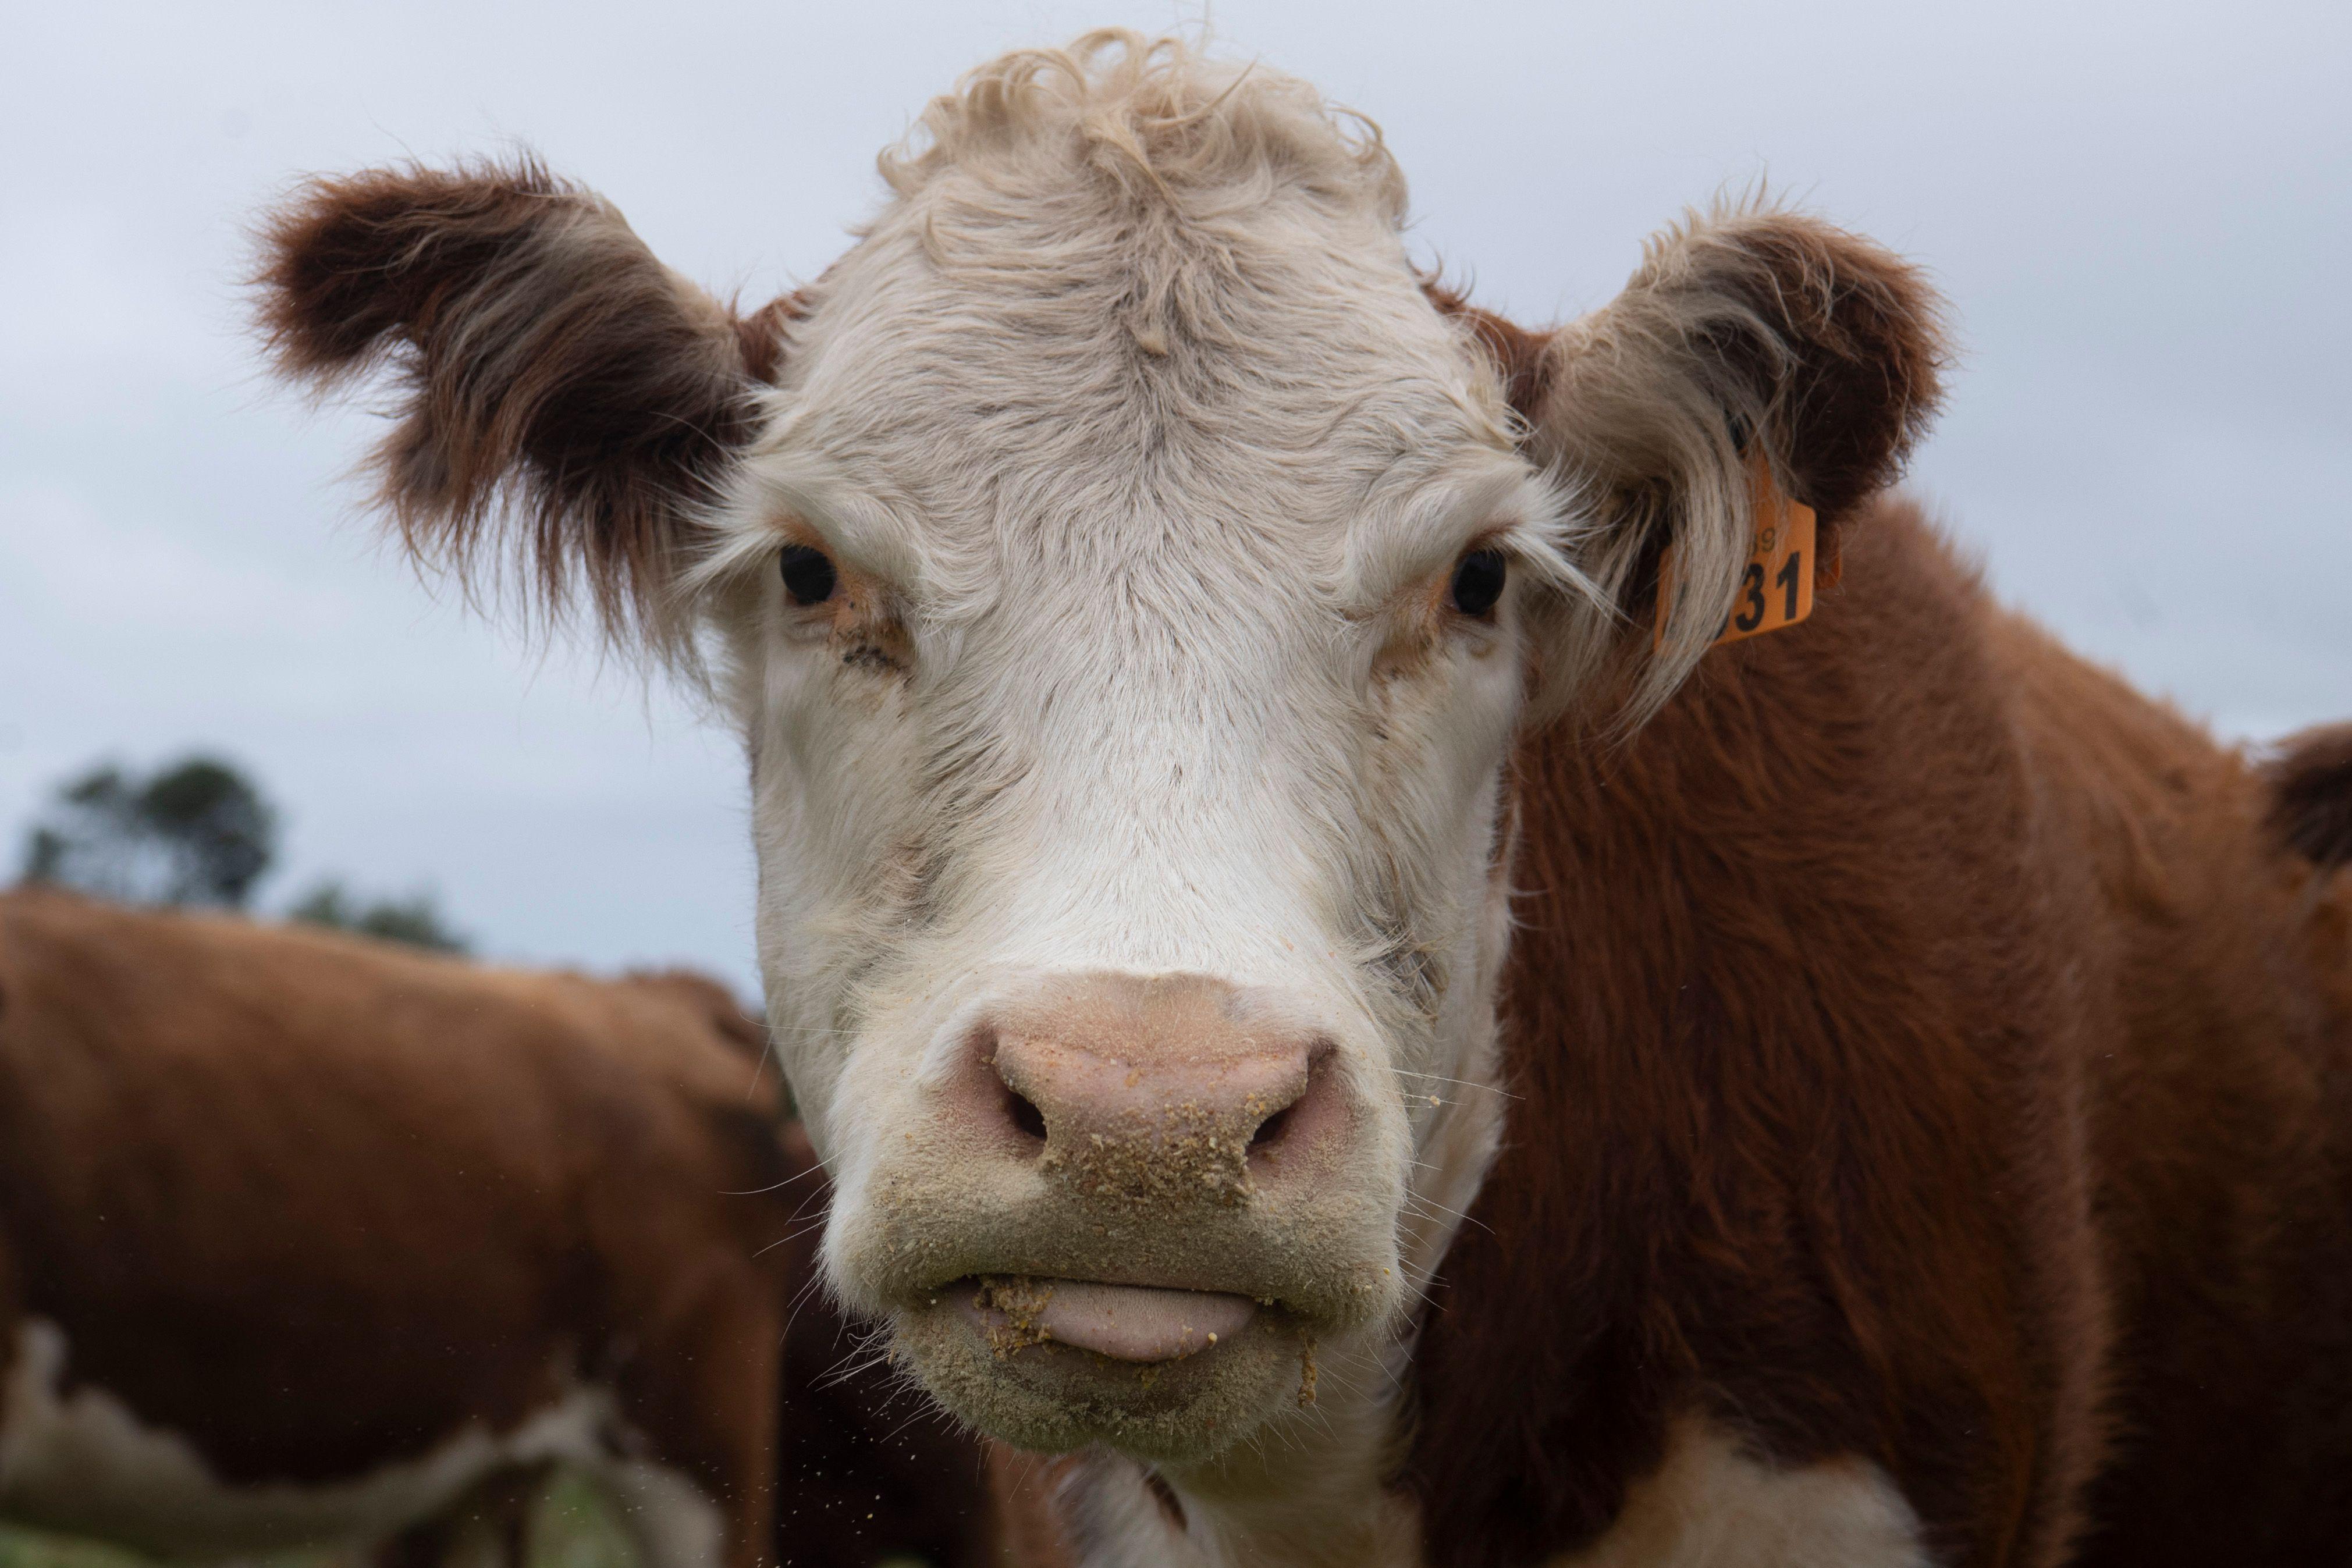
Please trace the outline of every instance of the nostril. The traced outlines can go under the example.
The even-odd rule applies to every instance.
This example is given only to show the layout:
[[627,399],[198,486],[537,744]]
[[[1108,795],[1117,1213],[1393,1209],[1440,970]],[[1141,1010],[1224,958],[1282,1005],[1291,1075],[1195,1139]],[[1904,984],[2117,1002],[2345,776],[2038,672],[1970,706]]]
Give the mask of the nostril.
[[1254,1162],[1263,1157],[1276,1158],[1288,1143],[1303,1139],[1311,1143],[1322,1137],[1321,1129],[1329,1118],[1317,1108],[1329,1098],[1328,1077],[1336,1046],[1327,1039],[1315,1040],[1307,1054],[1306,1081],[1294,1098],[1258,1124],[1248,1142],[1244,1156]]
[[1003,1091],[1005,1114],[1012,1124],[1024,1135],[1042,1145],[1047,1138],[1047,1127],[1042,1113],[1034,1103],[1008,1085]]
[[986,1120],[992,1106],[999,1137],[1008,1136],[1033,1155],[1048,1141],[1047,1123],[1039,1106],[1014,1085],[1011,1054],[1018,1050],[1018,1042],[1007,1040],[992,1021],[976,1023],[966,1040],[968,1071],[965,1104]]
[[1296,1104],[1276,1112],[1259,1125],[1250,1140],[1246,1152],[1248,1155],[1255,1156],[1271,1150],[1279,1145],[1293,1120]]

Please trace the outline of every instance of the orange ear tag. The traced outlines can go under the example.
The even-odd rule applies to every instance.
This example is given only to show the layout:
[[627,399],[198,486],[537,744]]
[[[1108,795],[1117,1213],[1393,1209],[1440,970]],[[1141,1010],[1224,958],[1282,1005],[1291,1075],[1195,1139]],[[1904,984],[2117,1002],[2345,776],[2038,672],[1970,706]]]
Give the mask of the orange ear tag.
[[[1811,616],[1816,589],[1835,587],[1842,576],[1842,552],[1832,549],[1827,560],[1817,556],[1814,509],[1790,500],[1778,489],[1760,455],[1749,464],[1754,528],[1750,558],[1743,570],[1734,601],[1710,647],[1793,626]],[[1667,622],[1676,586],[1676,547],[1671,545],[1661,554],[1654,649],[1663,650]]]

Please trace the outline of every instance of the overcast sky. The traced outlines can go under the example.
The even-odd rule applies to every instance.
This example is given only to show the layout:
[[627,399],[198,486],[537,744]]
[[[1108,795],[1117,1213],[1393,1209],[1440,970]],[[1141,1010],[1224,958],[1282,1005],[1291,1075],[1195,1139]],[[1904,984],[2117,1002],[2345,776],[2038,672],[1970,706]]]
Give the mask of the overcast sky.
[[[987,56],[1113,21],[1155,29],[1200,19],[1193,5],[907,0],[744,5],[133,5],[82,2],[15,12],[0,78],[0,857],[55,781],[99,756],[145,765],[200,747],[247,764],[289,813],[289,862],[262,899],[278,908],[327,872],[382,892],[430,887],[493,955],[596,966],[689,960],[751,985],[750,874],[740,758],[676,698],[572,648],[535,653],[432,590],[373,544],[342,477],[373,434],[365,415],[310,413],[260,378],[239,291],[249,218],[297,173],[524,145],[613,197],[660,255],[705,284],[757,299],[819,271],[879,196],[872,159],[929,96]],[[1223,47],[1305,76],[1382,124],[1413,185],[1416,247],[1524,321],[1561,318],[1605,301],[1634,264],[1642,238],[1688,203],[1759,179],[1924,262],[1956,304],[1967,358],[1912,479],[2011,600],[2233,737],[2352,715],[2352,5],[1709,5],[1226,0],[1212,15]]]

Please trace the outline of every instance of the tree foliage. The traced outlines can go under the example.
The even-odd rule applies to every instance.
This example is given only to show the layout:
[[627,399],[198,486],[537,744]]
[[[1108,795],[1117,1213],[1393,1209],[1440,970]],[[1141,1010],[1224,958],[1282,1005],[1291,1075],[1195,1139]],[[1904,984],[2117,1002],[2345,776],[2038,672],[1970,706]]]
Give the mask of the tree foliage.
[[276,857],[277,813],[243,773],[223,760],[198,755],[139,778],[114,765],[101,766],[63,786],[28,834],[22,870],[24,881],[54,883],[121,902],[244,909]]
[[[25,882],[54,884],[116,902],[246,910],[277,856],[278,816],[253,782],[229,762],[197,755],[140,776],[114,764],[99,765],[58,788],[26,835],[21,870]],[[320,883],[287,912],[289,918],[442,952],[467,954],[470,940],[449,926],[430,893],[368,900],[331,878]]]
[[293,920],[403,943],[438,952],[463,954],[470,950],[469,939],[449,927],[430,894],[419,893],[404,897],[363,901],[337,881],[321,883],[288,912]]

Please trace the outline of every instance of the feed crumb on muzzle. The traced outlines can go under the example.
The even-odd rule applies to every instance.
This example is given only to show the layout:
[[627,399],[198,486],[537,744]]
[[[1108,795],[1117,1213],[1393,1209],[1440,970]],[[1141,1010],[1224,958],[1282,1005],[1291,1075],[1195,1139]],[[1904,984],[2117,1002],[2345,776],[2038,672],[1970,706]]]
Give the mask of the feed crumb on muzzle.
[[1090,1133],[1084,1142],[1047,1152],[1040,1169],[1061,1176],[1087,1197],[1122,1202],[1139,1207],[1173,1210],[1210,1204],[1234,1207],[1246,1202],[1255,1190],[1247,1163],[1251,1134],[1276,1107],[1265,1095],[1252,1094],[1237,1113],[1224,1112],[1190,1101],[1162,1107],[1156,1128],[1146,1112],[1128,1112],[1126,1127],[1108,1133]]
[[982,1277],[972,1304],[982,1313],[989,1344],[999,1358],[1007,1358],[1031,1346],[1050,1342],[1053,1337],[1039,1320],[1054,1293],[1053,1284],[1022,1276]]

